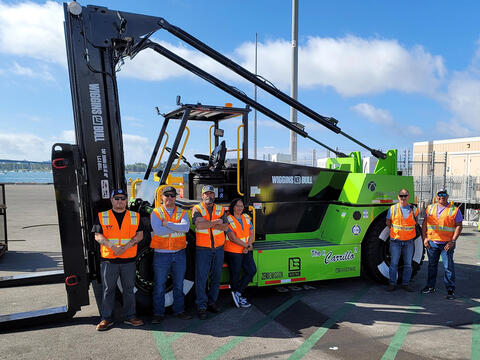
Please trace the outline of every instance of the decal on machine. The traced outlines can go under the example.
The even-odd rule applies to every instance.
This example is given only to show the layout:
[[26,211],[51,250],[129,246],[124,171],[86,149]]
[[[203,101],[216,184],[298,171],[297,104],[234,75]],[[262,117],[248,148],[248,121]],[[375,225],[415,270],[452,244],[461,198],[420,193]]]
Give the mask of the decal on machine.
[[102,105],[100,91],[100,87],[98,83],[94,84],[89,84],[89,89],[91,106],[92,120],[93,131],[94,141],[97,142],[101,141],[105,141],[105,137],[104,124],[102,113]]
[[356,236],[360,234],[361,233],[361,229],[359,225],[357,224],[355,224],[352,228],[352,234]]
[[288,275],[289,277],[300,276],[301,272],[301,258],[297,257],[293,257],[288,259]]
[[311,184],[313,183],[312,176],[272,176],[272,184],[292,184],[296,185],[307,184]]
[[[312,257],[323,257],[324,259],[324,263],[327,265],[331,263],[343,262],[348,261],[354,260],[358,251],[358,250],[357,246],[352,250],[348,250],[346,251],[342,254],[334,254],[333,251],[319,250],[312,249],[311,252]],[[348,271],[354,271],[352,270],[345,270]]]
[[275,279],[279,279],[283,278],[283,272],[264,272],[262,273],[261,274],[261,280]]

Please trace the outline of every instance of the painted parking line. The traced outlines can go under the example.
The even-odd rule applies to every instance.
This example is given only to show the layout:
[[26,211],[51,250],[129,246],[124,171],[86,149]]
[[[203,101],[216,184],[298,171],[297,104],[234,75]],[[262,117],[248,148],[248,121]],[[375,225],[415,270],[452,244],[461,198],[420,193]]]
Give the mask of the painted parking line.
[[154,339],[157,346],[158,351],[162,359],[172,360],[176,359],[170,345],[177,340],[186,334],[192,331],[204,323],[201,320],[197,319],[196,320],[192,320],[190,324],[181,330],[177,332],[175,332],[171,335],[167,337],[163,331],[159,330],[153,330],[152,333]]
[[265,317],[255,323],[250,327],[242,332],[241,335],[237,336],[205,357],[205,359],[212,360],[217,359],[224,354],[228,352],[242,342],[249,336],[255,333],[269,323],[274,320],[274,318],[290,307],[304,296],[304,294],[299,294],[294,296],[272,311]]
[[414,318],[419,310],[423,309],[421,307],[424,297],[421,293],[414,299],[414,304],[407,309],[407,313],[404,318],[402,322],[399,326],[381,360],[393,360],[402,346],[404,342],[412,323]]
[[469,309],[475,314],[472,320],[472,330],[471,353],[471,359],[474,360],[478,359],[478,354],[480,354],[480,306],[477,306],[478,302],[469,298],[459,298],[462,302],[473,307]]
[[299,347],[293,352],[289,358],[293,360],[300,359],[308,353],[311,349],[323,336],[332,326],[343,319],[348,312],[354,308],[356,302],[367,293],[371,286],[366,286],[368,287],[363,287],[348,301],[342,306],[326,321]]

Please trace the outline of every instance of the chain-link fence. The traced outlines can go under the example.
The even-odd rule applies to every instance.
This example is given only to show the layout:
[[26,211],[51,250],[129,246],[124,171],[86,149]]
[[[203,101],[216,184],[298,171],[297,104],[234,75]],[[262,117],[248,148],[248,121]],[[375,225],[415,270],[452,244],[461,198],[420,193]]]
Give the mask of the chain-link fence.
[[420,209],[424,211],[429,204],[431,204],[438,190],[446,188],[449,194],[449,200],[461,206],[466,223],[473,225],[478,224],[480,205],[480,177],[472,176],[447,176],[447,153],[439,153],[433,152],[426,154],[418,154],[412,159],[410,151],[405,150],[404,152],[399,154],[398,169],[405,175],[412,175],[414,179],[414,185],[417,203]]

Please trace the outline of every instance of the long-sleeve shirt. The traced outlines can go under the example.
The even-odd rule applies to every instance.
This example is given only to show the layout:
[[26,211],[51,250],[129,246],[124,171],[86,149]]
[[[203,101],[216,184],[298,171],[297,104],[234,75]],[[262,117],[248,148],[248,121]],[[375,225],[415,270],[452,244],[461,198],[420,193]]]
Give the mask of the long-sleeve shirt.
[[[165,235],[170,234],[175,232],[179,232],[188,233],[190,225],[188,215],[186,212],[181,219],[179,223],[167,222],[166,226],[162,226],[162,221],[159,217],[154,214],[151,215],[151,224],[153,231],[156,235]],[[155,249],[155,252],[170,253],[177,252],[178,250]],[[164,208],[171,217],[175,208]]]

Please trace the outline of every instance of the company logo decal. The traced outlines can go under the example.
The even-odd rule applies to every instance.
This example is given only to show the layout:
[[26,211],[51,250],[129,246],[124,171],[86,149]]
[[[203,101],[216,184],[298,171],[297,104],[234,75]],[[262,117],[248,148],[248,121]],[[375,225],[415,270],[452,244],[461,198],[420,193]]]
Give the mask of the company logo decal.
[[325,250],[316,250],[312,249],[311,252],[312,257],[323,257],[324,259],[324,263],[327,264],[339,262],[342,262],[354,260],[357,252],[358,251],[356,247],[352,250],[348,250],[346,251],[342,254],[334,254],[332,250],[328,252]]
[[361,230],[360,226],[357,224],[355,224],[352,228],[352,234],[356,236],[360,234]]
[[298,257],[288,258],[288,276],[291,277],[296,276],[300,276],[301,272],[301,259]]
[[313,183],[312,176],[272,176],[272,183],[275,184],[293,184],[297,185],[306,184],[311,184]]
[[367,186],[369,190],[373,192],[374,191],[376,187],[376,183],[374,181],[370,181],[372,182],[369,182]]

